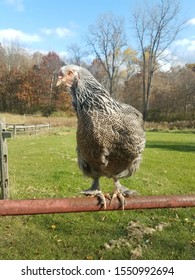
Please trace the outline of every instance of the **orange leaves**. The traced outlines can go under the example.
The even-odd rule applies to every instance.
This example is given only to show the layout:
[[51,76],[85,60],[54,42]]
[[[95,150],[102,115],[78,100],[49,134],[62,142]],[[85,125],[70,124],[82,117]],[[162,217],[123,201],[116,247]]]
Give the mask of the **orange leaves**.
[[[0,78],[0,110],[5,111],[13,111],[23,113],[30,110],[32,111],[41,108],[47,107],[52,105],[54,107],[58,105],[58,102],[61,108],[64,102],[66,110],[69,103],[70,106],[69,97],[62,95],[58,101],[58,96],[51,89],[51,82],[54,71],[60,68],[64,63],[57,54],[53,52],[50,52],[46,55],[41,55],[37,61],[32,55],[31,67],[22,67],[24,66],[8,69],[4,68],[3,71],[1,67]],[[33,62],[36,63],[33,66]]]

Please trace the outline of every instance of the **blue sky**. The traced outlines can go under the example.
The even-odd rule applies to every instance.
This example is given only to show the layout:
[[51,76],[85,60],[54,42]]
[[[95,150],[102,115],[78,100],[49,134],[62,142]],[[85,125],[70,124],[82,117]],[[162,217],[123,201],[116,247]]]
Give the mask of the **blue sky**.
[[[110,12],[117,16],[125,17],[126,23],[126,29],[129,39],[130,46],[136,49],[137,47],[133,32],[129,27],[129,17],[132,11],[137,5],[137,0],[73,0],[75,1],[62,0],[0,0],[0,42],[4,44],[12,40],[18,40],[21,46],[36,51],[54,51],[59,54],[63,54],[67,53],[67,48],[72,43],[83,44],[82,36],[87,33],[89,25],[94,24],[99,15]],[[195,0],[180,0],[181,6],[180,15],[181,19],[189,20],[189,24],[185,28],[180,35],[178,39],[174,44],[171,49],[178,62],[185,63],[195,62]],[[145,0],[139,0],[140,3]]]

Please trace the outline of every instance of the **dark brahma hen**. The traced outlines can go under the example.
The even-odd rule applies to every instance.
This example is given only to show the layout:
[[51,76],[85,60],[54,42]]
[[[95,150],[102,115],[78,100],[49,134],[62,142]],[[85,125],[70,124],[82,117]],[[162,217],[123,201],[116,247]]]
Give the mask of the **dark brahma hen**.
[[145,146],[145,133],[143,129],[143,125],[142,114],[130,105],[120,103],[113,99],[105,88],[91,75],[89,71],[81,67],[74,65],[68,65],[61,68],[58,75],[57,86],[64,84],[69,88],[74,108],[76,112],[78,120],[77,135],[77,146],[78,164],[83,173],[93,179],[92,186],[83,192],[86,195],[95,196],[99,197],[102,205],[106,208],[106,203],[105,198],[100,189],[99,179],[102,175],[113,179],[115,187],[112,198],[116,197],[120,200],[121,206],[124,210],[125,201],[125,197],[135,195],[136,191],[127,188],[121,185],[119,179],[133,175],[138,170],[141,160],[141,155]]

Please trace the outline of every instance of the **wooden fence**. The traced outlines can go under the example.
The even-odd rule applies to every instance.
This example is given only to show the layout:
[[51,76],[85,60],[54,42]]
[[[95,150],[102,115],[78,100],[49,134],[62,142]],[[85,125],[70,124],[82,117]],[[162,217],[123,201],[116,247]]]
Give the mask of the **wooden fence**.
[[6,130],[12,132],[12,136],[15,137],[16,137],[17,134],[25,134],[23,133],[31,134],[35,134],[37,135],[39,133],[40,129],[45,129],[49,130],[51,127],[50,123],[46,124],[37,124],[33,125],[19,124],[11,124],[7,123],[6,126]]
[[1,122],[0,123],[0,190],[1,194],[0,197],[4,199],[7,199],[9,194],[9,188],[8,169],[8,152],[6,138],[10,138],[11,137],[11,133],[7,131],[6,132],[6,128],[5,123]]

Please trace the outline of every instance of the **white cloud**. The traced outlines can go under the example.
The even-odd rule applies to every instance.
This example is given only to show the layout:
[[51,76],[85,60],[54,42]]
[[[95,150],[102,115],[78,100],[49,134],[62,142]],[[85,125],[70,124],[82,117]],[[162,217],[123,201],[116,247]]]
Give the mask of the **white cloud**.
[[48,36],[55,35],[60,38],[64,38],[69,36],[73,36],[75,34],[72,31],[66,28],[62,27],[57,27],[55,28],[45,28],[41,29],[42,33],[43,33]]
[[61,51],[58,53],[61,58],[68,57],[69,55],[68,51]]
[[[192,43],[188,46],[188,50],[191,51],[195,51],[195,40],[193,41],[190,42]],[[195,56],[193,53],[194,59],[195,61]]]
[[20,12],[24,11],[24,5],[23,0],[5,0],[5,3],[9,5],[10,6],[14,7],[18,12]]
[[165,50],[161,56],[161,60],[159,60],[159,63],[162,65],[161,70],[166,71],[170,69],[170,67],[175,66],[179,66],[177,65],[183,66],[188,63],[194,63],[195,61],[195,40],[193,39],[189,40],[191,39],[184,38],[176,41],[174,43],[171,47]]
[[56,34],[61,38],[65,38],[63,37],[69,36],[73,34],[71,31],[65,28],[57,27],[55,30]]
[[172,54],[173,52],[179,65],[184,65],[188,63],[194,63],[195,61],[195,40],[193,39],[189,39],[185,38],[183,39],[177,40],[174,44],[172,50]]
[[195,40],[192,40],[184,38],[185,39],[178,40],[175,42],[175,46],[176,45],[182,48],[182,47],[189,51],[195,51]]
[[31,34],[25,33],[19,30],[8,28],[9,29],[4,29],[0,30],[0,41],[12,41],[16,40],[23,43],[30,43],[37,42],[41,41],[41,37],[39,35],[35,34]]
[[42,31],[41,32],[46,35],[48,36],[52,34],[53,33],[53,29],[50,29],[44,28],[40,30]]
[[195,18],[190,19],[188,22],[187,20],[187,25],[195,25]]

